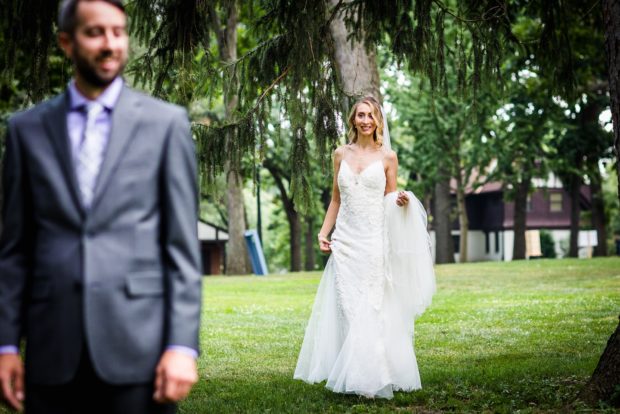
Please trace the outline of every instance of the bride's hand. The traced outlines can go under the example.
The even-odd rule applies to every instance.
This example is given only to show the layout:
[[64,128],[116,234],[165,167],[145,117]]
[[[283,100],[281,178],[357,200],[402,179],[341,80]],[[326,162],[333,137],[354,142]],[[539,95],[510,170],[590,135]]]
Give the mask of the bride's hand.
[[320,251],[324,253],[330,253],[331,251],[330,245],[331,243],[326,237],[320,234],[319,233],[318,238]]
[[409,198],[405,191],[399,191],[397,196],[396,203],[398,206],[402,207],[407,205],[409,201]]

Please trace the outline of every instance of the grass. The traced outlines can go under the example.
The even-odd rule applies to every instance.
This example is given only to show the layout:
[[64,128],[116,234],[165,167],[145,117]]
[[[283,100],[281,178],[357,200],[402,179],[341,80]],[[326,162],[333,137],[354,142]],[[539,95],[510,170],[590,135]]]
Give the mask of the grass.
[[[617,325],[620,308],[620,258],[545,260],[436,266],[438,290],[432,306],[416,323],[416,352],[424,389],[411,393],[397,393],[393,400],[369,400],[361,397],[331,393],[320,384],[310,385],[291,379],[320,276],[319,272],[260,277],[204,277],[203,327],[201,332],[202,354],[199,363],[201,378],[189,398],[180,407],[179,413],[301,413],[474,412],[523,413],[586,411],[590,410],[574,399],[595,367],[609,337]],[[615,412],[610,408],[598,407],[594,412]]]
[[[594,369],[607,340],[617,325],[620,308],[620,258],[584,260],[544,260],[503,263],[485,263],[437,266],[438,292],[431,307],[416,323],[416,352],[424,389],[411,393],[398,393],[393,400],[370,400],[355,396],[333,394],[321,385],[310,385],[291,379],[319,278],[321,273],[304,273],[263,277],[205,277],[202,341],[203,353],[199,362],[202,379],[180,409],[180,413],[301,412],[464,412],[546,412],[581,411],[587,408],[573,400]],[[596,411],[614,411],[599,407]]]

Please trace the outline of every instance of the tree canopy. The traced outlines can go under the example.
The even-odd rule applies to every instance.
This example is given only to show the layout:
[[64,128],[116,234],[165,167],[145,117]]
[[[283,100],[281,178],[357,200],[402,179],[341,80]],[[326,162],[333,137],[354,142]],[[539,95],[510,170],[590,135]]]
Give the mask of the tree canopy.
[[[138,54],[128,71],[136,83],[162,97],[183,104],[189,104],[193,99],[218,97],[234,77],[237,81],[239,102],[235,115],[224,123],[196,128],[200,160],[205,178],[211,183],[228,159],[238,168],[242,154],[256,154],[260,158],[264,144],[264,130],[272,100],[266,98],[276,96],[292,125],[290,162],[297,167],[291,182],[297,203],[304,206],[309,200],[309,184],[303,177],[308,171],[307,125],[311,125],[319,153],[328,157],[339,137],[338,119],[342,109],[354,97],[345,95],[338,81],[338,75],[333,63],[333,42],[329,33],[329,22],[339,16],[345,16],[350,41],[389,48],[391,59],[428,79],[432,90],[447,90],[446,61],[456,62],[459,94],[475,93],[483,80],[492,77],[500,79],[500,60],[507,46],[516,42],[510,28],[515,15],[509,2],[498,0],[457,2],[394,0],[384,2],[339,0],[333,7],[329,1],[262,0],[242,4],[243,24],[254,46],[232,63],[224,63],[213,58],[214,39],[219,34],[213,29],[222,24],[219,10],[237,6],[234,0],[207,1],[172,0],[134,0],[126,2]],[[62,82],[51,82],[50,57],[57,53],[53,46],[54,24],[58,1],[10,0],[0,23],[3,38],[10,47],[3,48],[3,72],[16,81],[29,98],[24,104],[37,101],[55,91],[66,79],[67,62],[62,63]],[[455,41],[446,42],[445,27],[449,23],[457,28]],[[20,62],[32,62],[31,71],[19,71]],[[232,66],[226,77],[214,76],[223,72],[226,66]],[[230,129],[236,135],[234,140],[224,139]],[[557,19],[553,13],[548,19]]]

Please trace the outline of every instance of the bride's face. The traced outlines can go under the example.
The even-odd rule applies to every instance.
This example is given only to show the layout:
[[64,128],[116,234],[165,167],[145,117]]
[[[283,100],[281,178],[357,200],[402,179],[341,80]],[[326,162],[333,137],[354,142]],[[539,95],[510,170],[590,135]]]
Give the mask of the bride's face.
[[377,125],[372,113],[372,108],[366,103],[363,102],[357,105],[355,117],[355,124],[357,131],[363,135],[372,135],[376,129]]

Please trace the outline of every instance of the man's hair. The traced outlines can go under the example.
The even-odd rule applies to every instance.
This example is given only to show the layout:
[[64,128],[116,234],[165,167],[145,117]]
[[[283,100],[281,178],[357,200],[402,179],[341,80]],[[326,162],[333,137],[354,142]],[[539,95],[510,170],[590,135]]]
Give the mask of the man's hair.
[[58,16],[58,28],[60,32],[67,32],[65,33],[73,34],[77,25],[77,7],[80,2],[93,1],[103,1],[116,7],[126,14],[122,0],[63,0],[60,6]]

